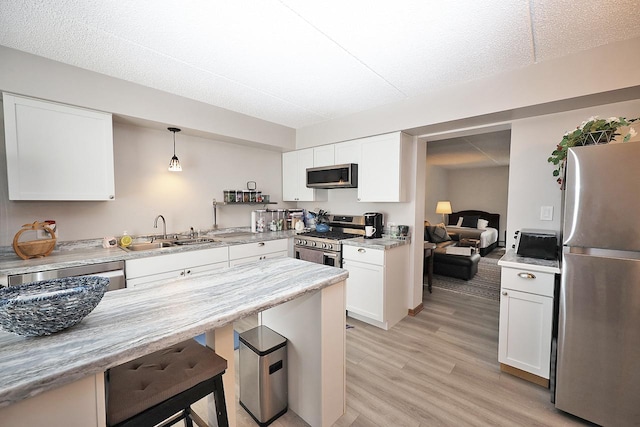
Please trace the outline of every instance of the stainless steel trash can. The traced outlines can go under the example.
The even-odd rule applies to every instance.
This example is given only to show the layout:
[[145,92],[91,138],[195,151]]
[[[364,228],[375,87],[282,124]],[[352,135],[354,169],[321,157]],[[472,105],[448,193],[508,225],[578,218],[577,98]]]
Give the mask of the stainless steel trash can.
[[239,335],[239,403],[253,418],[261,426],[267,426],[287,411],[288,405],[287,352],[287,339],[265,326],[258,326]]

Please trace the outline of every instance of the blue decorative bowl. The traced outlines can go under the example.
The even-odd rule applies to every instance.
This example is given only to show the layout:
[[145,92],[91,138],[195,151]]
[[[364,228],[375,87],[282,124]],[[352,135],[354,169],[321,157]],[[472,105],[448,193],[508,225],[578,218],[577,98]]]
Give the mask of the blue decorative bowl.
[[325,232],[329,231],[329,227],[327,224],[321,223],[316,225],[316,231],[319,232]]
[[109,284],[109,278],[94,276],[71,277],[34,282],[0,289],[0,327],[6,331],[25,336],[37,336],[48,335],[70,327],[78,323],[96,307],[102,298]]

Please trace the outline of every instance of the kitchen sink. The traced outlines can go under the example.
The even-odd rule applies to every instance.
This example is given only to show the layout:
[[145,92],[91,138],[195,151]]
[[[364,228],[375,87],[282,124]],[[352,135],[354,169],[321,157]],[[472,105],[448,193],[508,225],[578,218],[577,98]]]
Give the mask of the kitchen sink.
[[139,251],[157,249],[174,246],[172,242],[163,241],[161,242],[154,242],[134,243],[130,245],[124,249],[131,251]]
[[193,238],[189,239],[177,239],[172,241],[172,244],[179,245],[189,245],[207,243],[215,242],[216,240],[212,238]]
[[168,240],[161,240],[150,242],[133,243],[125,249],[129,251],[142,251],[158,249],[177,246],[184,246],[200,244],[211,243],[220,240],[206,237],[192,238],[188,238],[175,238]]

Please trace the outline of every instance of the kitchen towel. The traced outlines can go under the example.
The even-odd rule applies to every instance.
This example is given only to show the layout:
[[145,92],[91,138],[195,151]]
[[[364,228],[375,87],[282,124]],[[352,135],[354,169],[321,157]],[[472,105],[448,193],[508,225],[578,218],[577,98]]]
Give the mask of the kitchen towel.
[[299,259],[319,264],[324,264],[324,258],[323,251],[307,249],[305,248],[295,248],[299,254]]

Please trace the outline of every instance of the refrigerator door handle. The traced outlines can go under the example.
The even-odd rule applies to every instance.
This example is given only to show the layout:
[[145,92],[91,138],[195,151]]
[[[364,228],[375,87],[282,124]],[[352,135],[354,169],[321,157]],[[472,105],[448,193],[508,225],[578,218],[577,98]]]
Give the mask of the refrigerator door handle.
[[517,274],[520,278],[529,279],[535,279],[536,277],[534,274],[525,272],[521,272]]

